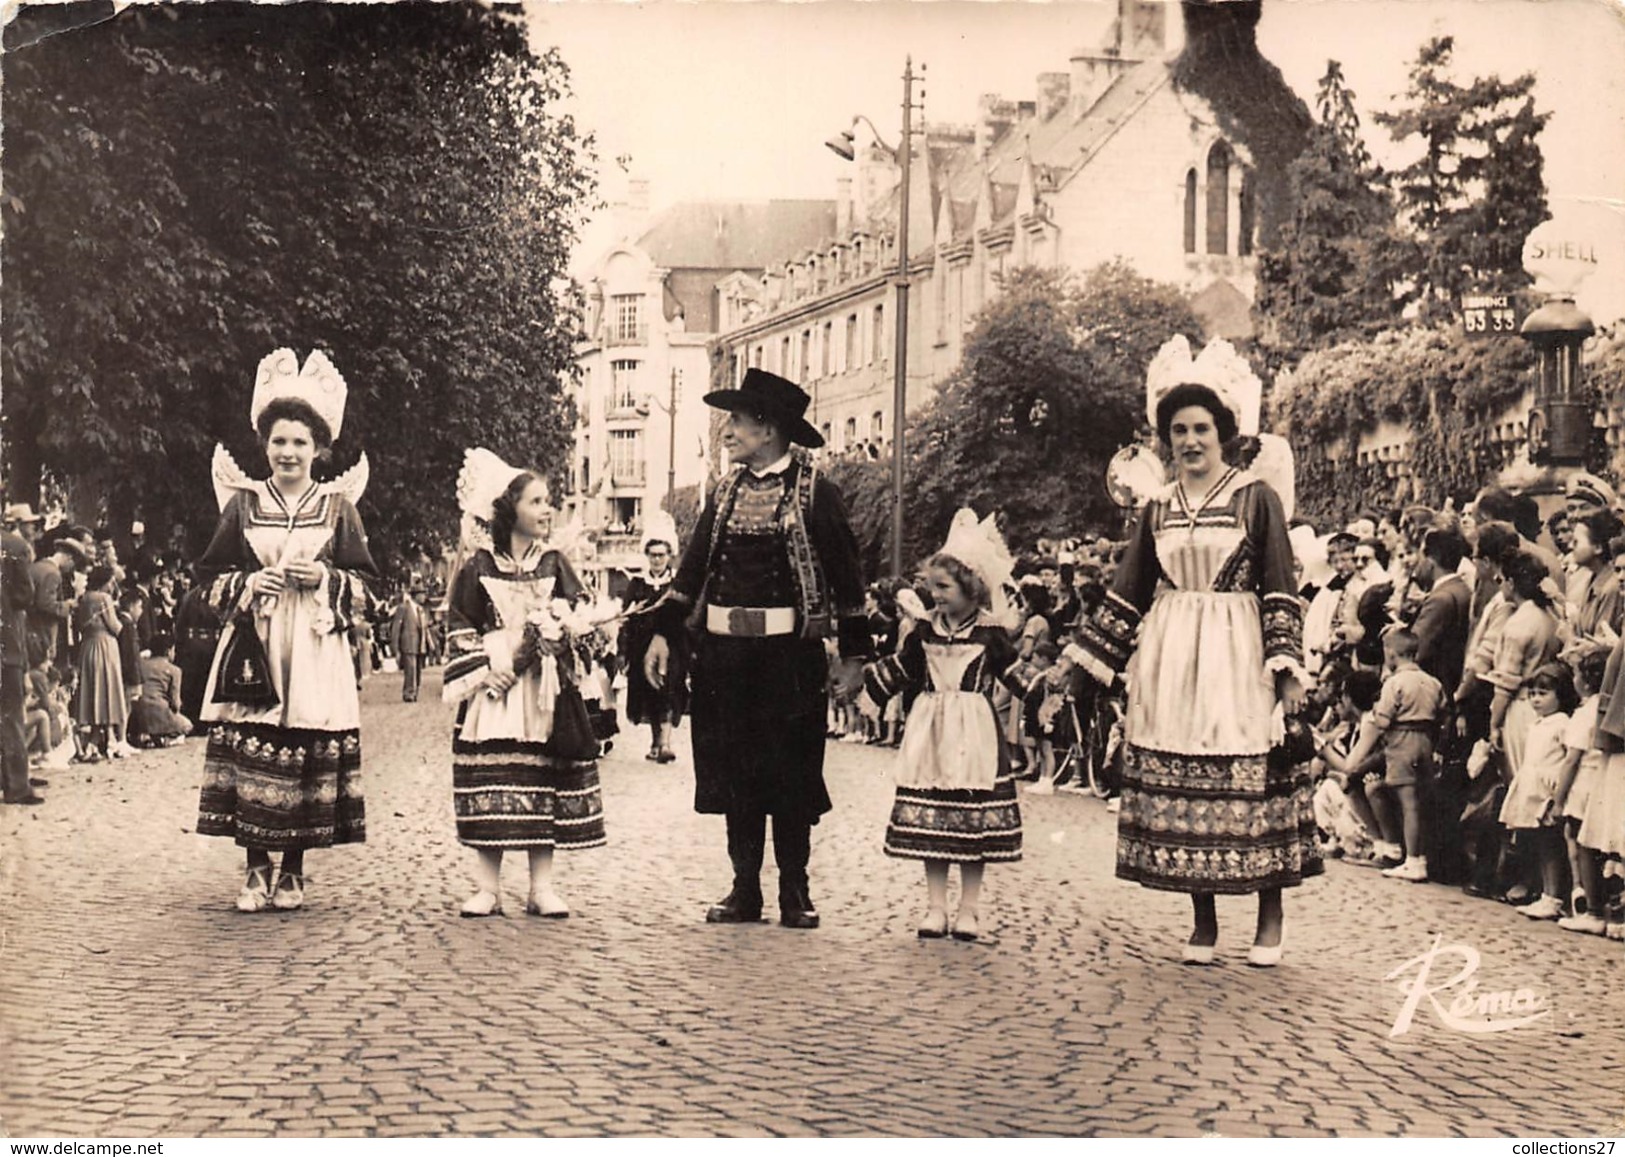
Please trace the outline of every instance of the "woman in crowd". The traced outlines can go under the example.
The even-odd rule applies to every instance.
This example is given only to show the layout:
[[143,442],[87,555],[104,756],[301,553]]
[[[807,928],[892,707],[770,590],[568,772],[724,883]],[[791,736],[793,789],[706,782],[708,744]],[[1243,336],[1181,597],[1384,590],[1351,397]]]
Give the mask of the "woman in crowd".
[[582,671],[573,641],[591,632],[575,620],[574,608],[586,594],[564,554],[548,546],[554,515],[547,484],[537,473],[509,466],[486,450],[468,450],[456,490],[464,516],[463,547],[473,552],[451,582],[443,699],[459,704],[453,743],[453,778],[458,840],[477,851],[476,890],[461,907],[462,917],[486,917],[503,913],[500,872],[505,849],[526,850],[529,860],[528,914],[564,918],[570,911],[553,886],[553,852],[601,846],[605,839],[597,765],[598,743],[578,685]]
[[[230,622],[219,642],[203,696],[202,718],[210,724],[197,832],[230,838],[246,849],[247,878],[236,902],[240,912],[298,909],[304,903],[306,849],[363,841],[365,837],[358,701],[347,638],[352,623],[366,613],[377,573],[352,496],[360,497],[350,475],[328,484],[313,480],[312,464],[327,455],[342,426],[346,386],[323,353],[314,351],[301,372],[295,353],[282,348],[261,361],[249,414],[272,473],[265,481],[251,481],[218,449],[215,476],[222,512],[213,538],[196,568],[211,608]],[[274,887],[272,851],[283,853]]]
[[643,660],[654,634],[655,617],[647,613],[670,587],[677,538],[675,524],[667,515],[657,527],[653,516],[644,540],[647,574],[633,578],[622,599],[628,616],[621,633],[620,650],[627,681],[626,714],[631,723],[651,725],[652,745],[645,758],[655,763],[669,763],[677,758],[671,748],[671,734],[686,710],[687,686],[684,647],[674,647],[665,687],[656,689],[648,681],[643,670]]
[[74,626],[79,635],[78,664],[78,694],[74,714],[84,739],[81,758],[86,762],[97,762],[120,751],[128,712],[128,696],[126,692],[118,639],[124,627],[113,598],[114,569],[105,563],[94,566],[86,579],[86,590],[74,610]]
[[[1278,703],[1291,715],[1303,707],[1302,619],[1283,504],[1270,484],[1225,462],[1224,445],[1256,429],[1258,379],[1226,342],[1212,342],[1194,362],[1184,337],[1175,337],[1159,353],[1148,374],[1149,410],[1159,438],[1173,453],[1177,476],[1141,513],[1106,602],[1066,653],[1104,684],[1126,669],[1129,692],[1116,874],[1148,887],[1191,894],[1195,926],[1182,958],[1192,964],[1211,964],[1219,932],[1215,895],[1258,894],[1258,921],[1248,963],[1266,968],[1280,962],[1283,936],[1282,889],[1322,870],[1306,770],[1268,757],[1279,728]],[[1254,428],[1238,428],[1238,413]]]

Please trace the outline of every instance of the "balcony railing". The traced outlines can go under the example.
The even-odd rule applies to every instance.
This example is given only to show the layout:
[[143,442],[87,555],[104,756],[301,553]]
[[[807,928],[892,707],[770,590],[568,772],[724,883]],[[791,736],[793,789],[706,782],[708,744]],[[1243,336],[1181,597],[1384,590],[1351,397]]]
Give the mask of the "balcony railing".
[[645,464],[641,462],[612,464],[611,469],[611,481],[613,485],[622,486],[640,486],[644,484],[646,476]]
[[647,326],[625,327],[614,325],[604,326],[602,337],[602,344],[607,347],[644,346],[648,344],[649,331]]

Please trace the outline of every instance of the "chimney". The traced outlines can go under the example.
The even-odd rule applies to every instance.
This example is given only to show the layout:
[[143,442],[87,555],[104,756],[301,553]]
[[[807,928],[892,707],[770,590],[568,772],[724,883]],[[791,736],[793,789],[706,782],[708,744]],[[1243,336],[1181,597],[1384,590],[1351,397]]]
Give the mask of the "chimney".
[[997,94],[984,94],[979,97],[978,106],[979,116],[975,131],[975,143],[978,156],[983,156],[1004,136],[1015,121],[1017,114],[1017,108],[1014,102],[1004,100]]
[[1036,80],[1037,102],[1036,112],[1039,120],[1046,121],[1061,111],[1067,106],[1070,97],[1071,77],[1069,73],[1061,72],[1046,72],[1038,75]]
[[1092,52],[1082,51],[1071,58],[1070,106],[1073,117],[1082,117],[1096,104],[1118,75],[1122,74],[1134,62],[1125,60],[1114,48],[1109,47]]
[[618,237],[623,240],[632,240],[640,236],[647,230],[649,222],[650,180],[642,178],[632,178],[627,183],[626,197],[612,208]]
[[853,220],[853,180],[849,177],[839,177],[836,183],[836,236],[840,239],[846,238],[852,230]]

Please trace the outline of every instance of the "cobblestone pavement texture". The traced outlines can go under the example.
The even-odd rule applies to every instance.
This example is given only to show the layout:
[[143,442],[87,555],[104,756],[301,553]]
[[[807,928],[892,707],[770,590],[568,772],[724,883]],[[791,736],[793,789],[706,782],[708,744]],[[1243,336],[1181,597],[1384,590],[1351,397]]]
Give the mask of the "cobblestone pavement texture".
[[[367,681],[363,729],[369,832],[366,845],[312,853],[305,911],[239,915],[240,850],[194,833],[202,743],[53,775],[45,807],[0,809],[4,989],[0,1002],[0,1131],[14,1136],[515,1135],[577,1136],[1262,1135],[1619,1135],[1625,1126],[1625,955],[1619,943],[1567,933],[1438,885],[1405,885],[1339,862],[1289,896],[1285,963],[1271,971],[1244,965],[1254,914],[1250,898],[1221,899],[1221,965],[1203,970],[1176,962],[1189,921],[1187,900],[1114,880],[1112,819],[1099,801],[1080,796],[1024,797],[1027,859],[989,870],[980,942],[916,940],[924,896],[921,866],[880,853],[890,798],[888,750],[832,743],[827,770],[836,809],[814,830],[813,889],[825,926],[815,931],[705,925],[702,911],[728,888],[722,819],[693,814],[687,757],[663,768],[642,759],[647,732],[625,733],[602,769],[611,846],[560,858],[560,888],[574,909],[568,921],[525,919],[522,863],[505,864],[506,918],[459,920],[473,855],[454,841],[449,785],[449,717],[432,671],[419,704],[400,704],[398,676]],[[1488,1035],[1449,1030],[1425,1001],[1407,1034],[1390,1038],[1403,998],[1388,973],[1440,938],[1480,952],[1480,991],[1530,986],[1549,993],[1550,1015],[1522,1028]],[[1460,965],[1441,959],[1435,982]]]

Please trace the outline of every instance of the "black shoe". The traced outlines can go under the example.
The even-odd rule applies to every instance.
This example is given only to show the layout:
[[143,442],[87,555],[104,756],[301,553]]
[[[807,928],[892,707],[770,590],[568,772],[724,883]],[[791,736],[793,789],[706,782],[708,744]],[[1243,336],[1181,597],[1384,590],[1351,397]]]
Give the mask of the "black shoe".
[[817,929],[820,924],[820,918],[811,900],[808,888],[805,885],[780,894],[781,926],[798,929]]
[[31,777],[29,779],[30,786],[37,788],[49,786],[49,780],[39,777]]
[[705,915],[706,922],[715,924],[754,923],[761,921],[763,902],[759,892],[752,893],[736,885],[723,900],[711,906]]
[[46,803],[45,798],[31,791],[29,795],[18,797],[6,797],[3,802],[8,805],[16,805],[25,806],[40,805]]
[[1378,856],[1374,861],[1374,866],[1382,870],[1398,867],[1403,863],[1404,860],[1388,856]]
[[1470,882],[1462,887],[1462,891],[1467,895],[1475,898],[1488,899],[1497,898],[1495,892],[1490,888],[1474,882]]

